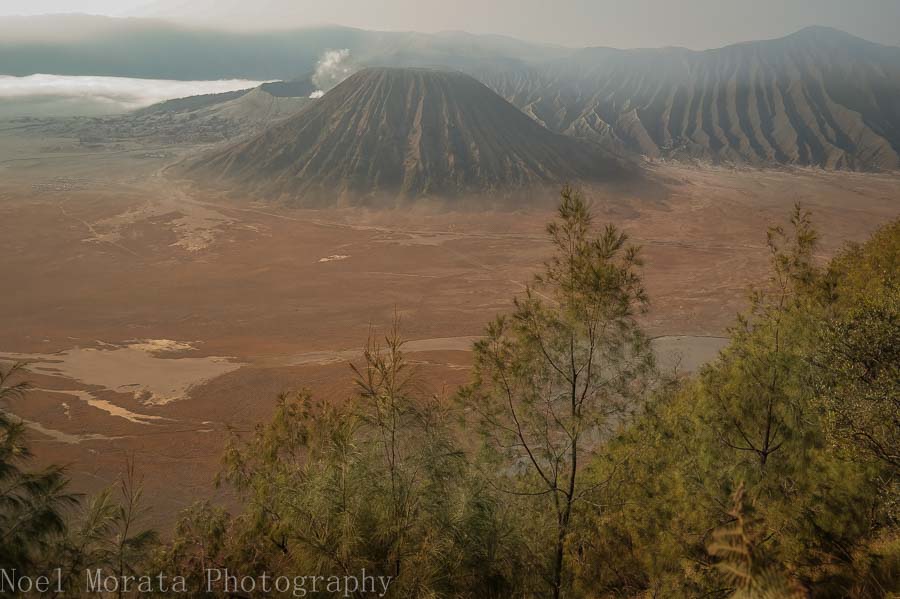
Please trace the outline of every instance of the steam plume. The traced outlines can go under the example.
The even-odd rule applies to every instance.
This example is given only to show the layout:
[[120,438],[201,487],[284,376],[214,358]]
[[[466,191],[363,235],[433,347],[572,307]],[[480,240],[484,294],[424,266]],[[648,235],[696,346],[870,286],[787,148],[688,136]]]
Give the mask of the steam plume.
[[319,59],[312,81],[317,87],[317,91],[310,95],[310,98],[318,98],[353,74],[357,69],[350,59],[350,49],[341,49],[339,50],[328,50]]

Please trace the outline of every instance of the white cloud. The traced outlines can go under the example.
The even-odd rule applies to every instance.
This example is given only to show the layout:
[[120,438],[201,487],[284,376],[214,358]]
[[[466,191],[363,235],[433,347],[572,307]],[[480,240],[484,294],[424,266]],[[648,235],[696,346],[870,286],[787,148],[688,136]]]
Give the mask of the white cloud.
[[24,77],[0,76],[0,102],[20,104],[24,102],[47,103],[71,103],[76,102],[80,105],[91,105],[91,113],[115,113],[144,107],[165,100],[196,95],[218,93],[256,87],[263,82],[243,80],[189,81],[160,80],[91,76],[64,76],[39,74]]

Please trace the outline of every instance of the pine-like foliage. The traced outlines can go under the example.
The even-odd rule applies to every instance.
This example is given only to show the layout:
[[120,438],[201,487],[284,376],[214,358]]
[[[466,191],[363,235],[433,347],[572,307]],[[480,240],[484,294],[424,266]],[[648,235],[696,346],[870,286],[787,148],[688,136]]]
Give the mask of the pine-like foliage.
[[578,511],[603,482],[584,483],[585,468],[602,449],[605,442],[628,418],[642,397],[654,364],[651,350],[637,319],[646,307],[647,298],[642,279],[639,248],[629,243],[628,236],[611,225],[597,230],[586,201],[578,191],[567,187],[562,190],[557,219],[546,228],[555,252],[523,296],[516,299],[512,315],[499,317],[487,327],[485,339],[475,343],[475,381],[460,394],[483,434],[485,453],[493,456],[495,486],[524,508],[537,511],[536,519],[546,520],[543,557],[549,586],[548,595],[559,599],[571,585],[571,569],[567,564],[567,548]]
[[743,483],[735,493],[732,500],[733,504],[729,514],[731,521],[715,530],[708,548],[711,555],[718,559],[717,568],[724,574],[725,578],[735,589],[731,599],[805,599],[807,596],[800,586],[792,582],[774,566],[766,563],[763,554],[762,540],[756,529],[751,507],[746,501]]
[[77,497],[67,490],[68,482],[61,467],[51,467],[40,470],[30,470],[25,466],[33,456],[27,444],[25,424],[6,410],[9,401],[23,399],[30,386],[20,378],[24,371],[24,364],[15,364],[7,367],[0,367],[0,569],[15,570],[19,576],[31,571],[42,562],[53,544],[66,530],[65,511],[77,503]]
[[[830,441],[847,455],[862,460],[873,458],[887,465],[896,476],[900,475],[900,352],[900,220],[876,234],[868,245],[879,250],[867,252],[856,246],[834,264],[830,272],[832,283],[830,290],[838,301],[848,306],[823,327],[818,349],[813,358],[817,368],[818,392],[826,412],[825,420]],[[849,285],[846,279],[859,280],[861,284]]]
[[[216,514],[206,507],[178,527],[193,540],[179,539],[180,558],[196,566],[209,562],[246,570],[248,563],[268,571],[302,572],[308,575],[357,574],[363,570],[392,578],[390,597],[510,597],[530,576],[517,562],[516,535],[506,518],[507,508],[493,497],[470,468],[453,435],[450,407],[441,396],[424,393],[403,353],[397,325],[381,340],[371,336],[362,361],[353,368],[357,392],[351,398],[321,400],[304,391],[281,396],[272,423],[259,427],[251,439],[234,439],[227,451],[223,481],[233,486],[244,500],[245,510],[237,517]],[[231,538],[244,540],[231,545]]]

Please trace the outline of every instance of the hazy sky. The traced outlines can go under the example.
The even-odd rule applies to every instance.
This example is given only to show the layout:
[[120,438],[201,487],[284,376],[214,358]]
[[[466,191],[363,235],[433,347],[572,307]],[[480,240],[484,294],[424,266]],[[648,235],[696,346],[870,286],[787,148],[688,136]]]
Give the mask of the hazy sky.
[[703,49],[740,41],[778,37],[810,25],[829,25],[880,43],[900,45],[900,0],[401,0],[0,0],[0,14],[30,14],[79,12],[117,16],[157,16],[217,26],[261,28],[312,25],[331,23],[370,29],[423,31],[462,30],[478,33],[499,33],[524,39],[575,46],[602,45],[618,47],[652,47],[674,45]]

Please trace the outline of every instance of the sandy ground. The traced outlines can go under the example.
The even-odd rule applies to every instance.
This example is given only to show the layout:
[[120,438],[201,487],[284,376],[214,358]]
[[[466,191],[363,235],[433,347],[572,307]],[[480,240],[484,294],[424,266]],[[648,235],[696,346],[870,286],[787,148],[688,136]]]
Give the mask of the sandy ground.
[[[159,172],[178,150],[120,146],[90,152],[67,141],[24,137],[0,127],[0,262],[5,286],[0,296],[0,358],[29,360],[36,390],[10,408],[32,426],[39,461],[68,463],[76,489],[90,493],[115,480],[130,455],[143,475],[157,523],[164,525],[195,499],[211,495],[222,447],[229,434],[246,433],[269,416],[279,392],[303,387],[340,398],[353,391],[348,361],[356,360],[371,328],[389,324],[395,312],[400,313],[411,359],[432,391],[448,394],[468,377],[471,344],[494,315],[510,310],[511,301],[550,252],[543,231],[555,201],[514,211],[481,213],[415,209],[388,212],[287,210],[255,201],[227,202],[168,180]],[[666,366],[688,372],[716,355],[735,313],[744,306],[749,286],[766,275],[765,227],[785,223],[795,201],[812,210],[822,236],[821,260],[849,241],[862,239],[900,212],[900,176],[799,171],[753,171],[657,165],[652,168],[669,186],[669,198],[611,197],[591,191],[598,223],[614,222],[643,246],[651,309],[643,320]]]

